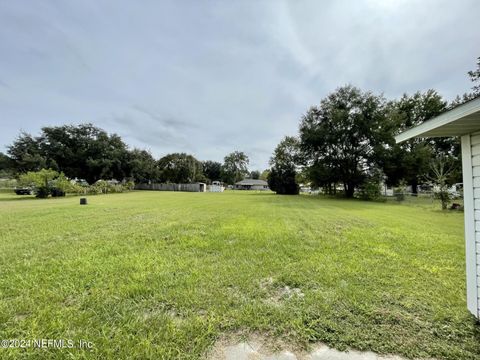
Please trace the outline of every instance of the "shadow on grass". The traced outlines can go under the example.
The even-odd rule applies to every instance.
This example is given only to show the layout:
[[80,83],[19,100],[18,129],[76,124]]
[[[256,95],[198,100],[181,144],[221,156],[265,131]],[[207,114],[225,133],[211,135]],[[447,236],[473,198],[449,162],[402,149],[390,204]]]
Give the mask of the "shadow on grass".
[[10,195],[10,193],[8,197],[4,196],[0,196],[0,202],[16,201],[29,200],[40,200],[33,195]]

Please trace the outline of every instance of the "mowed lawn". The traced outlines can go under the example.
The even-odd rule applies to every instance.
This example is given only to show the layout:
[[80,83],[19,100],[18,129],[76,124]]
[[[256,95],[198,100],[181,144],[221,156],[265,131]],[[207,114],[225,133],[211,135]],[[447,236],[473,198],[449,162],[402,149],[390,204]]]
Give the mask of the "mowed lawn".
[[415,357],[433,357],[441,359],[480,359],[480,327],[466,309],[463,226],[463,214],[459,212],[442,212],[430,205],[419,206],[331,199],[312,196],[278,196],[271,193],[239,192],[210,193],[151,192],[146,191],[88,197],[88,206],[80,206],[78,197],[43,200],[0,194],[0,339],[83,339],[95,344],[92,350],[68,349],[0,349],[0,359],[84,359],[178,359],[202,358],[219,338],[227,334],[261,335],[304,350],[320,341],[340,350],[350,348]]

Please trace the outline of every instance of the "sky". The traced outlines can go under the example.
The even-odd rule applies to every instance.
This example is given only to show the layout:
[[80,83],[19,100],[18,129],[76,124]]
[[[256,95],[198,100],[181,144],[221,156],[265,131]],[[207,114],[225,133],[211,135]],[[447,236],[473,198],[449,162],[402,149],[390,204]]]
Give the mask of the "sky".
[[154,1],[87,0],[77,1],[20,1],[0,0],[0,151],[5,151],[22,130],[37,136],[43,126],[89,123],[120,135],[129,146],[150,150],[156,158],[172,152],[187,152],[202,160],[221,161],[226,154],[235,150],[244,151],[250,157],[250,169],[265,170],[274,148],[285,135],[296,135],[302,114],[339,86],[350,84],[391,98],[433,88],[449,100],[470,90],[472,85],[466,73],[476,68],[476,58],[480,56],[480,32],[478,28],[479,0],[332,0],[328,1],[238,0],[200,1],[196,0]]

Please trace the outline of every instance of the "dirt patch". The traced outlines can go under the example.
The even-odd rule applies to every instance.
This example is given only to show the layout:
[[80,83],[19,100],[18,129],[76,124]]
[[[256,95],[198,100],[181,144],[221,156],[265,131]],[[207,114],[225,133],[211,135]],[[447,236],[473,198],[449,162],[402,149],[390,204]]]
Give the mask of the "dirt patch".
[[251,334],[247,336],[238,333],[224,336],[217,341],[211,351],[207,353],[206,360],[239,360],[243,359],[247,360],[270,359],[304,359],[307,354],[306,352],[298,351],[293,352],[294,347],[290,344],[281,341],[277,339],[268,339],[264,336],[257,334]]
[[343,352],[330,348],[323,344],[318,344],[309,352],[298,350],[288,344],[273,340],[260,335],[250,335],[246,338],[237,334],[223,337],[216,342],[214,348],[204,357],[208,360],[405,360],[401,357],[392,355],[388,356],[381,356],[372,352],[361,352],[352,350]]
[[294,298],[303,298],[304,294],[300,288],[295,287],[291,287],[287,285],[283,286],[276,286],[273,278],[269,277],[260,281],[260,288],[269,294],[269,296],[266,300],[267,303],[276,306],[281,306],[284,301]]

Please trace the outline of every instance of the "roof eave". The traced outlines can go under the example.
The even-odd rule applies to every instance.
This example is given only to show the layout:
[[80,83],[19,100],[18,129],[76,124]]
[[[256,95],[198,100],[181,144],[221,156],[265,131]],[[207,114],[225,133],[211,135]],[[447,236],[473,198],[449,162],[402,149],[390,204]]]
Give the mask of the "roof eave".
[[443,131],[441,128],[448,125],[453,126],[455,122],[464,119],[464,118],[473,116],[476,122],[477,118],[474,114],[478,114],[479,128],[480,130],[480,96],[470,101],[445,112],[440,115],[425,122],[417,126],[407,130],[401,133],[395,137],[396,143],[399,143],[413,138],[424,137],[440,137],[459,136],[464,134],[458,131],[453,132]]

